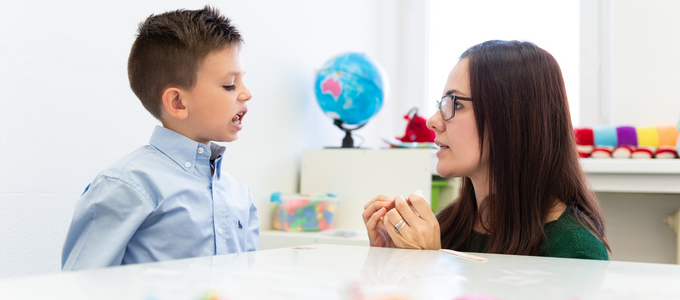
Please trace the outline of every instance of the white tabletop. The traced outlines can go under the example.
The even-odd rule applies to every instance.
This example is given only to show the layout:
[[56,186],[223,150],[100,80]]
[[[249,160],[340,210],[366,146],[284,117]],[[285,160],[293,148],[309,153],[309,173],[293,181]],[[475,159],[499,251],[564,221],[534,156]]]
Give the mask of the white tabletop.
[[222,299],[383,299],[387,295],[400,295],[410,299],[481,299],[467,296],[486,296],[482,299],[680,299],[680,265],[670,265],[484,254],[479,255],[488,258],[488,262],[474,262],[436,251],[391,249],[336,245],[312,245],[306,247],[290,248],[126,266],[10,280],[0,282],[0,299],[129,299],[152,300],[177,299],[200,300],[211,296]]

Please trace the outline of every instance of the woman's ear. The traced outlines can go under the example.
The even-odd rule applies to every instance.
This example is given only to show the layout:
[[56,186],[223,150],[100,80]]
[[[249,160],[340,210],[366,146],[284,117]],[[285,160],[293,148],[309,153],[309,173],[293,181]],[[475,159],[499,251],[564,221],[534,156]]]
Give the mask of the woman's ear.
[[188,117],[188,111],[184,103],[184,91],[178,88],[172,87],[165,90],[162,96],[162,100],[164,108],[170,117],[183,120]]

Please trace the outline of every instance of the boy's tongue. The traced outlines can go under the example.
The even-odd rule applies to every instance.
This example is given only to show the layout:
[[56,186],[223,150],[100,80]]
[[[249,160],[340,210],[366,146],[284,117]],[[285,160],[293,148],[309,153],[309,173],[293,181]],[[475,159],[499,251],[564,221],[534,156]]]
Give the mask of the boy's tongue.
[[232,119],[232,123],[236,124],[240,124],[240,119],[239,115],[235,115]]

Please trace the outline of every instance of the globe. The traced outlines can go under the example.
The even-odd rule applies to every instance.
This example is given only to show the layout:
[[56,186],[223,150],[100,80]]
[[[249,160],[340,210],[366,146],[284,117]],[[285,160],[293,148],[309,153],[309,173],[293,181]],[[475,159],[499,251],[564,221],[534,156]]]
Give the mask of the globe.
[[315,93],[319,105],[326,115],[338,123],[342,123],[350,125],[362,125],[379,112],[386,98],[387,84],[387,78],[381,66],[365,54],[351,52],[338,55],[327,61],[317,73],[315,83]]

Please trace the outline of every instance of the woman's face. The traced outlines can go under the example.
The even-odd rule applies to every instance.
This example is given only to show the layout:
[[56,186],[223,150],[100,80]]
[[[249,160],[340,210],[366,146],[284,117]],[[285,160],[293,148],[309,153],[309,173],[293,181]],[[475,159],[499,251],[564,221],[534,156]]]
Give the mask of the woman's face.
[[471,95],[467,59],[463,59],[456,64],[450,73],[442,96],[448,94],[464,97],[472,98],[473,101],[457,100],[452,104],[456,114],[452,119],[444,120],[439,110],[427,120],[427,126],[436,132],[435,142],[441,148],[437,153],[438,161],[436,169],[441,176],[450,177],[476,177],[486,169],[486,157],[480,161],[480,146],[474,111],[475,95]]

